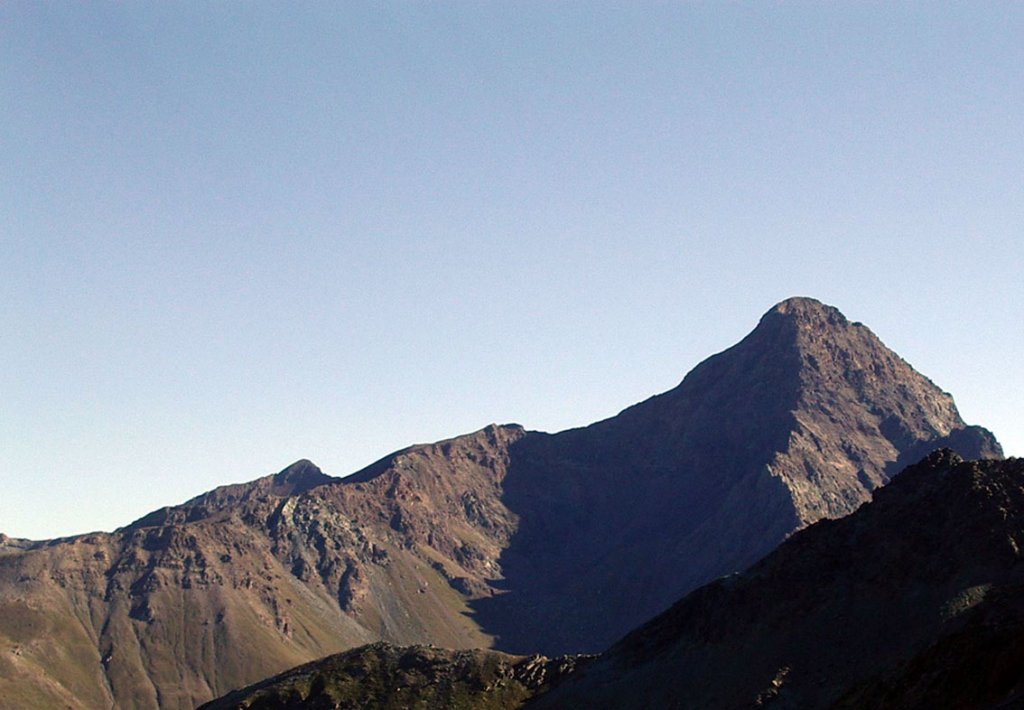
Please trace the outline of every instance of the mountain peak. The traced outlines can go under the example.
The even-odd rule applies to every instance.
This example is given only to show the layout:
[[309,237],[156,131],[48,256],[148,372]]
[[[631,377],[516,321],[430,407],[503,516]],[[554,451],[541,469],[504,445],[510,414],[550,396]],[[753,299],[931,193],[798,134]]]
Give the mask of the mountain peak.
[[[887,482],[897,471],[937,447],[950,446],[971,458],[1000,457],[1002,452],[991,433],[963,423],[951,396],[889,349],[868,327],[848,321],[838,309],[806,296],[784,300],[767,312],[751,335],[743,366],[750,371],[751,387],[768,380],[773,373],[788,373],[791,382],[797,383],[787,407],[795,422],[789,441],[770,464],[773,473],[788,483],[803,523],[846,514],[868,499],[872,490]],[[817,471],[813,481],[806,472]]]
[[834,307],[828,305],[814,298],[805,296],[795,296],[783,300],[772,307],[771,312],[776,312],[782,314],[791,313],[814,312],[837,311]]
[[332,477],[325,474],[312,462],[307,459],[300,459],[273,476],[271,490],[275,495],[282,496],[297,495],[318,485],[336,480]]
[[775,305],[763,316],[761,322],[782,318],[800,324],[817,324],[821,326],[832,326],[843,327],[851,325],[846,317],[836,308],[809,297],[791,297]]

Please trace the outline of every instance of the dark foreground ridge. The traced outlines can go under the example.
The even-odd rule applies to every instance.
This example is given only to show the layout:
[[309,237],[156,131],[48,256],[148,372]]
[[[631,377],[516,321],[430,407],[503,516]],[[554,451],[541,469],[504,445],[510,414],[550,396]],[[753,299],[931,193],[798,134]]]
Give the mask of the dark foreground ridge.
[[820,522],[798,533],[749,570],[698,589],[594,659],[516,658],[493,652],[456,652],[421,648],[399,649],[379,644],[309,664],[211,703],[207,710],[349,708],[519,708],[526,700],[528,709],[753,708],[1003,708],[1024,706],[1024,460],[963,462],[956,454],[944,449],[905,471],[872,502],[843,520]]
[[375,708],[381,710],[404,710],[408,708],[431,708],[453,710],[501,710],[517,708],[533,696],[544,692],[590,659],[586,657],[565,657],[550,659],[541,656],[517,657],[494,651],[476,650],[455,651],[419,646],[399,648],[380,642],[310,663],[203,705],[199,710],[267,710],[285,708]]
[[744,574],[719,580],[698,590],[612,647],[595,663],[538,702],[537,708],[735,708],[767,706],[774,708],[979,708],[1019,706],[1024,700],[1024,460],[966,462],[947,450],[934,453],[876,493],[875,500],[844,520],[821,522],[800,532]]

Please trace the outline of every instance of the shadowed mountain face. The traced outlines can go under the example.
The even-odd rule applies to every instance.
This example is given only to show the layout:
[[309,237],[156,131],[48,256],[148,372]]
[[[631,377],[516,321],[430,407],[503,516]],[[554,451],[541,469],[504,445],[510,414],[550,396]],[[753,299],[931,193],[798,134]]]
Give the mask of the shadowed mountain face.
[[538,702],[539,708],[749,708],[767,705],[776,708],[953,707],[1019,707],[1024,701],[1024,547],[1024,460],[963,462],[949,450],[934,453],[876,494],[876,501],[843,520],[823,522],[797,534],[744,574],[719,580],[696,591],[610,648],[602,657]]
[[685,593],[718,576],[745,568],[806,523],[852,512],[905,461],[945,444],[972,458],[1001,454],[989,432],[963,424],[950,397],[883,346],[866,327],[849,323],[837,310],[808,299],[791,299],[772,309],[744,341],[697,366],[678,387],[590,427],[550,435],[497,425],[457,439],[403,450],[345,479],[328,478],[307,461],[253,483],[222,487],[179,506],[158,511],[119,531],[39,543],[0,539],[0,695],[21,707],[185,708],[305,661],[373,641],[466,648],[491,646],[517,653],[556,654],[599,650]]

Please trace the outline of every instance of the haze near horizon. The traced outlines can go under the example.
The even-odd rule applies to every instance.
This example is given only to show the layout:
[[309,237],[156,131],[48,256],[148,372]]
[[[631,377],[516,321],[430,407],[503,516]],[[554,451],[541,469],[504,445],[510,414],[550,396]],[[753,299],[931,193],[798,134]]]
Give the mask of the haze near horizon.
[[548,432],[587,424],[676,385],[698,361],[739,341],[772,305],[793,294],[815,297],[869,326],[888,346],[954,396],[965,420],[991,428],[1009,456],[1023,454],[1022,396],[1024,205],[1024,8],[1009,4],[703,5],[563,6],[306,4],[284,10],[275,5],[0,5],[0,278],[4,411],[0,421],[0,532],[39,539],[116,526],[219,485],[256,478],[308,457],[331,475],[345,475],[396,449],[508,421]]

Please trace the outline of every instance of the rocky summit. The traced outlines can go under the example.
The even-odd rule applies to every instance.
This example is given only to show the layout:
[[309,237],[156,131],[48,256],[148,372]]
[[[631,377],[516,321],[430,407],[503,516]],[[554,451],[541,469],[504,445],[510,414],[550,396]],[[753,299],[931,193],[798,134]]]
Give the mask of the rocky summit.
[[406,448],[344,479],[328,477],[306,460],[258,481],[222,487],[180,505],[159,510],[117,531],[49,541],[0,540],[0,696],[12,707],[188,708],[306,661],[376,641],[553,655],[598,651],[690,591],[721,575],[742,570],[807,524],[853,512],[906,463],[945,445],[970,458],[1000,457],[1000,447],[985,429],[964,425],[950,397],[883,345],[870,330],[815,300],[799,298],[780,303],[738,344],[696,366],[677,387],[589,427],[550,434],[497,425],[452,440]]

